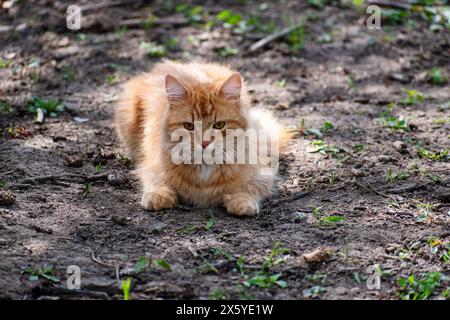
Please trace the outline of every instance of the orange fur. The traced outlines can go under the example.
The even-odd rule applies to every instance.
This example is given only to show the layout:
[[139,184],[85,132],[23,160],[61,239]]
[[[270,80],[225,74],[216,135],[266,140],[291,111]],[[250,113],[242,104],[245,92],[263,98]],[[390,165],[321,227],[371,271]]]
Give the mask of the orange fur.
[[263,128],[270,125],[270,130],[279,130],[277,123],[267,111],[251,109],[248,93],[238,74],[225,66],[209,63],[195,63],[181,64],[167,61],[156,65],[151,72],[136,77],[125,84],[119,107],[116,113],[116,125],[119,136],[126,146],[129,153],[137,162],[137,171],[143,186],[142,203],[145,209],[156,211],[174,206],[178,198],[193,204],[203,206],[223,204],[230,213],[236,215],[253,215],[259,211],[259,201],[271,195],[276,173],[260,175],[261,164],[222,164],[218,165],[192,164],[174,164],[169,153],[175,144],[169,140],[171,132],[182,127],[184,122],[201,121],[204,131],[218,121],[225,121],[224,135],[226,129],[234,129]]

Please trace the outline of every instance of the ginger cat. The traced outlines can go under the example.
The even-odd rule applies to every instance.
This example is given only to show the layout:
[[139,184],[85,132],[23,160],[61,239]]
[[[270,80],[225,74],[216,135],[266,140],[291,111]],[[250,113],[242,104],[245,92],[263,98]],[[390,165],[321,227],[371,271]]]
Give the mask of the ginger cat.
[[147,210],[157,211],[174,207],[179,199],[192,204],[201,206],[224,205],[230,214],[238,216],[248,216],[257,214],[260,209],[260,201],[272,194],[276,174],[276,170],[266,164],[230,163],[209,164],[203,163],[174,163],[172,153],[179,140],[171,141],[171,134],[176,130],[185,130],[192,139],[189,146],[194,150],[204,151],[214,145],[215,139],[196,141],[196,124],[200,123],[202,132],[212,128],[225,137],[229,129],[265,129],[278,136],[280,132],[278,123],[266,110],[251,108],[248,94],[240,74],[222,65],[211,63],[193,63],[181,64],[166,60],[156,65],[151,72],[137,76],[126,83],[116,114],[116,125],[119,136],[137,165],[137,173],[143,186],[142,206]]

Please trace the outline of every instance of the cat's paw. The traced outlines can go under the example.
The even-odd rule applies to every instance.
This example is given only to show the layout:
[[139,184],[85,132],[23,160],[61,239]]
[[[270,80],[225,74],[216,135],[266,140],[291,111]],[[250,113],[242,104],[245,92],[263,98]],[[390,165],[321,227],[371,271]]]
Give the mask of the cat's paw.
[[155,211],[159,211],[164,209],[168,209],[174,207],[176,203],[176,195],[172,190],[167,187],[161,187],[151,192],[144,193],[142,197],[142,205],[145,210]]
[[229,194],[224,196],[224,205],[228,212],[233,215],[240,216],[251,216],[255,215],[259,212],[259,208],[258,201],[248,193],[240,192],[241,193]]

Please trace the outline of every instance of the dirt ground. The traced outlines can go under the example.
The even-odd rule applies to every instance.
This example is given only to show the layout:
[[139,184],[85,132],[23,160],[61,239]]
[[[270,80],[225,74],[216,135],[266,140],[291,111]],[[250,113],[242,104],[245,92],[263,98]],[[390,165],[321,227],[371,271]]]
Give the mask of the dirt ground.
[[[305,20],[304,47],[294,51],[285,39],[279,39],[250,54],[248,47],[267,34],[257,31],[238,34],[220,24],[186,23],[186,14],[170,8],[165,0],[86,10],[80,31],[67,30],[65,20],[66,1],[15,1],[10,9],[0,9],[0,97],[0,178],[3,190],[0,209],[0,299],[123,299],[119,283],[131,278],[131,299],[210,299],[214,298],[297,299],[396,299],[400,297],[399,279],[413,275],[418,279],[427,271],[450,275],[449,263],[445,261],[450,253],[450,168],[448,151],[450,147],[450,85],[430,83],[426,72],[436,66],[447,76],[450,71],[450,34],[448,30],[430,31],[427,23],[417,18],[414,25],[383,26],[383,30],[368,30],[363,22],[364,14],[354,8],[330,5],[318,10],[304,1],[266,2],[267,8],[253,1],[208,1],[200,4],[213,17],[226,8],[244,15],[257,8],[263,20],[285,26],[301,15]],[[283,124],[297,132],[281,162],[278,192],[256,218],[240,219],[227,215],[223,208],[197,209],[184,206],[158,213],[145,212],[140,205],[140,186],[132,173],[133,167],[118,140],[111,120],[122,82],[160,61],[142,42],[166,44],[168,58],[181,60],[202,59],[225,62],[242,73],[255,103],[270,107]],[[47,117],[44,123],[34,121],[35,115],[25,108],[33,98],[60,101],[66,108],[55,117]],[[66,285],[68,265],[81,268],[81,290],[69,290]],[[147,16],[151,13],[161,18],[146,26],[134,25],[119,29],[118,22]],[[396,122],[401,128],[391,129],[382,120],[384,111],[397,119],[404,116],[408,123]],[[381,272],[381,289],[370,287],[369,266]],[[303,256],[321,247],[329,253],[309,263]],[[276,275],[273,283],[257,285],[254,276]],[[438,300],[450,282],[444,279],[431,297]],[[424,99],[410,94],[410,104],[406,90],[418,90]],[[14,204],[7,204],[7,194],[15,195]],[[389,112],[393,102],[401,102]]]

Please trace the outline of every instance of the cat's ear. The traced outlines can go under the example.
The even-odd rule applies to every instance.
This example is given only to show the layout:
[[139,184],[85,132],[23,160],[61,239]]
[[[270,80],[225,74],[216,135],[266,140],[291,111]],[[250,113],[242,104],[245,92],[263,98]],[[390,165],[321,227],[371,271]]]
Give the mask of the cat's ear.
[[165,86],[166,92],[169,102],[172,101],[179,100],[183,99],[186,95],[187,91],[185,87],[173,76],[171,75],[167,75],[165,79]]
[[220,92],[224,97],[234,99],[239,99],[241,95],[241,86],[242,82],[241,77],[239,73],[235,73],[230,76],[222,86],[220,90]]

